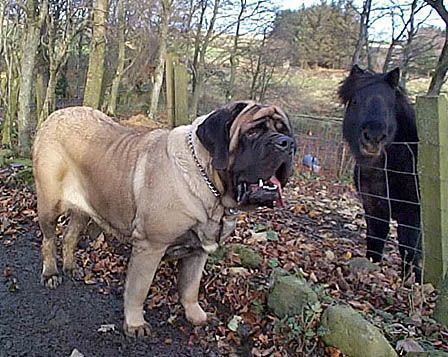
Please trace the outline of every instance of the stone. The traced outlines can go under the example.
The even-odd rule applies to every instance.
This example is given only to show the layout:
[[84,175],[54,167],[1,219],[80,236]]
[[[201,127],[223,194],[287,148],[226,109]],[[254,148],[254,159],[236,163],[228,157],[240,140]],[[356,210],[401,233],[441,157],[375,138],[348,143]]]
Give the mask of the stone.
[[70,357],[84,357],[84,355],[76,349],[74,349],[71,354]]
[[241,266],[250,269],[252,269],[260,267],[262,260],[262,258],[260,254],[253,249],[240,244],[236,244],[231,247],[231,250],[239,257],[241,264]]
[[368,259],[364,257],[356,257],[352,259],[351,259],[349,263],[350,270],[353,272],[360,271],[366,271],[371,272],[380,270],[380,267],[372,262]]
[[345,355],[349,357],[358,357],[373,356],[392,357],[398,355],[378,328],[363,318],[361,314],[350,307],[342,306],[331,306],[326,309],[323,314],[321,320],[321,325],[326,331],[322,338],[326,344],[337,348]]
[[408,352],[406,355],[406,357],[448,357],[448,353],[447,353],[443,351],[433,350],[434,351],[416,352]]
[[305,280],[291,275],[282,276],[281,274],[274,277],[274,284],[268,296],[268,306],[277,316],[281,318],[286,316],[290,316],[303,313],[304,308],[309,304],[316,303],[318,300],[317,295]]

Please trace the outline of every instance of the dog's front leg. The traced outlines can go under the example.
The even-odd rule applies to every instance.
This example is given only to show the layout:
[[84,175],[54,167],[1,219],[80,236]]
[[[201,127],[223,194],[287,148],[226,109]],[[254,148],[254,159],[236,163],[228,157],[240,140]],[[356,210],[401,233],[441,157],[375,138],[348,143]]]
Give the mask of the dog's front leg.
[[198,297],[200,282],[205,264],[207,260],[208,254],[202,250],[198,250],[194,255],[188,256],[179,260],[178,288],[179,288],[180,301],[184,307],[187,320],[196,325],[204,324],[207,320],[207,315],[198,303]]
[[132,253],[128,268],[124,297],[124,313],[125,317],[124,326],[124,331],[126,335],[134,337],[148,336],[150,333],[150,327],[143,317],[143,306],[155,273],[161,260],[166,250],[166,246],[155,245],[146,240],[138,240],[133,244]]

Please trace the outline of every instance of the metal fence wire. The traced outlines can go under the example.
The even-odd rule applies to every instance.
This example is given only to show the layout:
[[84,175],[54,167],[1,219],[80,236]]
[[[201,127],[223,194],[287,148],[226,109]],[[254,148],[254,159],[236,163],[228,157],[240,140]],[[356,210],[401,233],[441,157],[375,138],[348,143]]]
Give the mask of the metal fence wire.
[[[418,175],[417,159],[410,146],[419,144],[414,142],[395,142],[390,145],[404,146],[411,154],[412,159],[411,170],[405,171],[390,168],[387,155],[381,166],[362,166],[355,172],[359,173],[354,176],[355,161],[342,137],[342,119],[301,115],[293,118],[294,125],[298,143],[298,158],[300,171],[313,171],[318,175],[330,180],[344,181],[353,183],[358,187],[357,195],[361,202],[375,202],[384,206],[386,211],[376,215],[378,211],[365,209],[360,212],[366,220],[368,226],[383,226],[383,234],[374,235],[375,229],[369,229],[366,233],[367,241],[372,242],[367,244],[367,255],[374,255],[379,252],[368,248],[372,246],[388,246],[387,250],[395,249],[401,253],[402,267],[407,260],[411,271],[416,263],[423,269],[421,261],[412,257],[423,257],[422,246],[423,235],[420,214],[420,208],[421,204]],[[364,169],[376,171],[384,181],[384,190],[378,191],[368,189],[362,184],[360,172]],[[391,178],[393,174],[395,180],[400,179],[404,182],[412,183],[416,196],[411,199],[400,197],[391,192]],[[418,214],[417,222],[407,222],[410,220],[396,220],[396,213],[399,209],[414,211],[416,206]],[[309,157],[314,158],[314,162],[319,166],[317,171],[310,163]],[[359,235],[365,229],[360,228]],[[397,235],[401,236],[397,240]]]

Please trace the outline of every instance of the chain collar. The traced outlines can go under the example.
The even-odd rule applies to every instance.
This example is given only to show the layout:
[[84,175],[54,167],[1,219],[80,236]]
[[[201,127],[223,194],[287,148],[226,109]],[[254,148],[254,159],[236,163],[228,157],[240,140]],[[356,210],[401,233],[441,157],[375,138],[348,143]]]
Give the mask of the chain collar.
[[207,175],[207,174],[204,168],[199,161],[194,148],[192,136],[192,130],[190,130],[187,135],[187,142],[196,165],[198,168],[203,179],[208,186],[210,190],[216,198],[220,198],[221,197],[221,193],[219,191]]

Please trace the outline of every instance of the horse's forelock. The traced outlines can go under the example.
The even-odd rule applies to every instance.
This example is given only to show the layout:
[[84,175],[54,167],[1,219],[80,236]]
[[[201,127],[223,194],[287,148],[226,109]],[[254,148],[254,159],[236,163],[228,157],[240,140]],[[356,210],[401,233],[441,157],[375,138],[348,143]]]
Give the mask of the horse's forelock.
[[[352,99],[356,92],[357,92],[368,86],[379,83],[385,83],[383,74],[366,71],[364,73],[360,74],[350,75],[344,80],[342,82],[338,90],[338,95],[342,103],[342,104],[346,105]],[[401,87],[397,89],[402,90]]]

